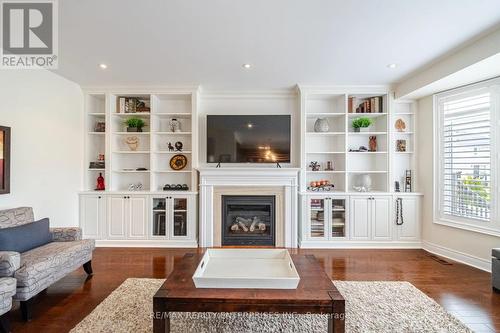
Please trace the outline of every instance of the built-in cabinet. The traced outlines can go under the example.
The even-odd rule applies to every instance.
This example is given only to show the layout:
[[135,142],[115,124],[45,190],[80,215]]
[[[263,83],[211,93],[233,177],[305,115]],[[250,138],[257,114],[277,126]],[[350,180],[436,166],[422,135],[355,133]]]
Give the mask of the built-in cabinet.
[[[390,194],[315,195],[308,193],[301,194],[302,201],[301,231],[300,247],[370,247],[382,245],[389,247],[420,247],[420,216],[419,207],[420,195],[403,193],[401,196]],[[396,215],[395,207],[398,207],[399,219]]]
[[169,193],[148,194],[114,193],[91,194],[85,192],[80,195],[80,221],[84,237],[98,240],[97,245],[108,246],[132,246],[197,247],[197,224],[196,193],[175,194]]

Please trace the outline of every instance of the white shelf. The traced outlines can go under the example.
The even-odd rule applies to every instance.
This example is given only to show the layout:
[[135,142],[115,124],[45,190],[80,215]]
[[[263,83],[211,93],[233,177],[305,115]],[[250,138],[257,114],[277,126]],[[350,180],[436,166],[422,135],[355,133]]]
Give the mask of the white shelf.
[[346,172],[344,171],[329,170],[321,171],[314,171],[308,170],[305,172],[312,174],[342,174]]
[[153,132],[153,134],[164,135],[190,135],[193,133],[189,132]]
[[151,171],[149,170],[113,170],[113,172],[120,173],[148,173]]
[[345,116],[345,113],[306,113],[307,117],[336,117]]
[[409,131],[405,132],[401,132],[395,131],[394,134],[397,135],[413,135],[414,133],[415,132]]
[[349,131],[348,134],[351,135],[355,136],[370,135],[387,135],[388,132],[353,132]]
[[92,116],[105,117],[106,114],[104,113],[94,113],[90,112],[92,113],[87,113],[87,115]]
[[115,151],[112,153],[119,154],[149,154],[149,151]]
[[361,171],[348,171],[348,173],[353,174],[384,174],[389,173],[385,170],[363,170]]
[[173,170],[155,170],[152,172],[159,173],[190,173],[193,171],[189,170],[181,170],[177,171]]
[[103,132],[88,132],[89,135],[104,135],[107,133]]
[[359,117],[376,118],[376,117],[385,116],[389,114],[387,113],[348,113],[348,116],[356,118]]
[[348,154],[358,155],[362,155],[379,154],[386,154],[389,152],[385,151],[365,151],[363,152],[348,152]]
[[326,151],[324,152],[306,152],[306,154],[345,154],[345,151]]
[[186,118],[190,118],[191,116],[191,114],[189,113],[154,113],[151,115],[155,116],[164,117],[169,117]]
[[88,171],[99,171],[101,172],[105,171],[105,168],[87,168]]
[[344,132],[307,132],[307,135],[314,136],[330,136],[339,135],[343,135],[346,133]]
[[155,151],[152,153],[159,154],[190,154],[193,152],[189,151]]
[[403,152],[397,152],[397,151],[393,153],[398,154],[412,154],[415,152],[411,151]]
[[412,112],[402,112],[400,113],[394,113],[394,115],[395,117],[399,115],[407,115],[412,116],[416,114]]
[[150,135],[150,132],[115,132],[112,134],[119,135]]
[[112,113],[113,116],[124,117],[134,117],[132,116],[139,117],[148,117],[152,114],[148,112],[137,112],[135,113]]

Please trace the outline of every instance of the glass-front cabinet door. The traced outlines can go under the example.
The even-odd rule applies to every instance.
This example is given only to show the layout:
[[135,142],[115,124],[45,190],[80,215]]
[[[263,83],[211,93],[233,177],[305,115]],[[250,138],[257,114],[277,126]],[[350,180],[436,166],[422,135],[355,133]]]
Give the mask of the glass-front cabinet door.
[[326,232],[327,215],[328,211],[326,209],[326,198],[316,197],[310,197],[309,200],[309,237],[313,239],[318,239],[325,238]]
[[185,197],[173,197],[171,202],[172,206],[172,229],[171,234],[173,238],[180,237],[187,237],[188,233],[188,199]]
[[330,213],[331,218],[330,221],[331,225],[330,232],[330,237],[335,238],[346,237],[346,204],[347,200],[343,198],[331,198],[330,200],[331,204],[330,207],[331,215]]
[[167,204],[168,198],[153,198],[153,205],[152,207],[153,211],[152,228],[152,236],[160,236],[167,237],[167,220],[166,222],[167,214]]

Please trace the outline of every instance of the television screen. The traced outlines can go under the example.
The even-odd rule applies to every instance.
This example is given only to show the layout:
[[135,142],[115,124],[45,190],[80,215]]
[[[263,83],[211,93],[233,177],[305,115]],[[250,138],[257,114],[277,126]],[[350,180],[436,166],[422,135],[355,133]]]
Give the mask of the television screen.
[[291,115],[207,115],[207,163],[290,163],[291,122]]

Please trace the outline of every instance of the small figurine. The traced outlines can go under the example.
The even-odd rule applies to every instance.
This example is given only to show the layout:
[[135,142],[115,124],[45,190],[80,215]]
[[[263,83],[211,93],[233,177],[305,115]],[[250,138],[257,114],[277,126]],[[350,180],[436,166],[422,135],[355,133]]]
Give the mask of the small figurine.
[[180,123],[177,119],[174,118],[170,120],[169,124],[171,132],[181,132],[181,128]]
[[400,192],[400,183],[399,181],[395,181],[395,192]]
[[170,141],[168,144],[168,147],[169,151],[174,151],[174,145],[173,147]]
[[327,161],[327,165],[325,169],[325,171],[332,171],[334,170],[332,161]]
[[313,171],[318,171],[320,170],[320,166],[318,162],[316,161],[311,161],[309,166],[312,170]]
[[375,136],[370,136],[369,139],[369,151],[373,152],[377,151],[377,137]]
[[103,178],[102,173],[99,173],[99,175],[97,179],[96,190],[99,191],[104,191],[105,189],[104,176]]
[[175,147],[176,151],[181,152],[183,148],[183,143],[179,141],[175,142]]
[[138,149],[139,145],[139,138],[136,136],[131,136],[126,138],[125,142],[128,146],[131,151],[135,151]]

